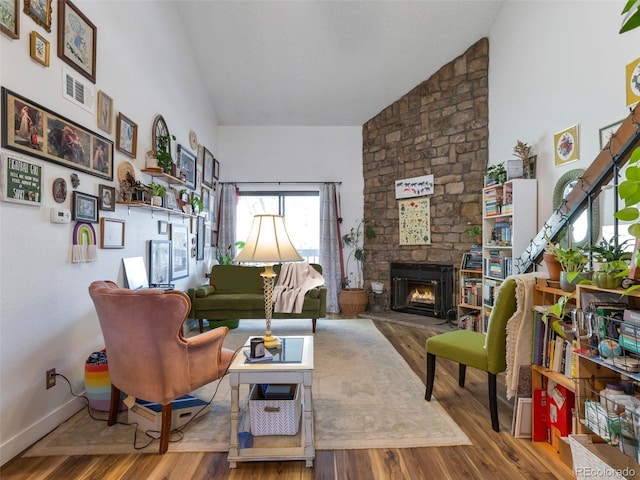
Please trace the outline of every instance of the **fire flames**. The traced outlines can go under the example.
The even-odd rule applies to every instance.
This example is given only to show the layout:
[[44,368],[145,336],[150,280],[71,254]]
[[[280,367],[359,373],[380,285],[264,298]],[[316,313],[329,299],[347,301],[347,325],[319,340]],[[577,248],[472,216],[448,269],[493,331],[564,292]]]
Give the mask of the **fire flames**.
[[435,289],[431,286],[421,286],[415,288],[410,292],[409,297],[409,302],[415,303],[432,304],[435,302],[435,295],[434,291]]

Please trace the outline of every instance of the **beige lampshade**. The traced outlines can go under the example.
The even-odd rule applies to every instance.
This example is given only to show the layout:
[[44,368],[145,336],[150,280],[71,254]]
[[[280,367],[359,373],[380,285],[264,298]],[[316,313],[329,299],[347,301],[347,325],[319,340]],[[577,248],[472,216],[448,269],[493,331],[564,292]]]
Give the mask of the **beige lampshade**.
[[245,262],[255,262],[272,263],[283,262],[302,261],[303,259],[292,244],[285,227],[284,221],[284,217],[279,215],[255,215],[252,226],[244,247],[234,259],[234,261]]

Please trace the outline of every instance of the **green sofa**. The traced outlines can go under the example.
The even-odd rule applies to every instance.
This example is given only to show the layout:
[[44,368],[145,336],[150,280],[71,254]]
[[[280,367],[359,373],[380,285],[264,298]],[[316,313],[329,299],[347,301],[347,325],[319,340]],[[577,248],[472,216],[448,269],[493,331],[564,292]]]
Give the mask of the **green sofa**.
[[[236,265],[214,265],[211,270],[209,284],[189,289],[187,293],[191,300],[191,311],[189,317],[198,319],[201,332],[203,328],[203,320],[207,320],[212,328],[223,325],[233,328],[237,326],[238,319],[265,318],[264,301],[263,279],[260,275],[265,267]],[[272,319],[312,319],[312,332],[316,332],[316,320],[326,316],[326,288],[323,286],[310,289],[305,295],[302,313],[289,313],[273,312]],[[322,267],[317,264],[311,264],[314,269],[322,274]],[[279,273],[281,265],[274,265],[274,272]]]

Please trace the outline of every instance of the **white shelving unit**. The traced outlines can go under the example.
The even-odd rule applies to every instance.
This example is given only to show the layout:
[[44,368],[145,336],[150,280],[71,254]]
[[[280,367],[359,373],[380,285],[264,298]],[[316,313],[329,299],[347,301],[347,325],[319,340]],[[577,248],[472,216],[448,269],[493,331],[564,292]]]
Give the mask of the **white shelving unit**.
[[513,260],[520,257],[537,233],[537,181],[533,179],[514,179],[505,183],[488,186],[483,189],[482,201],[483,205],[483,300],[485,329],[493,304],[495,290],[504,279],[511,274],[522,273],[519,268],[518,262]]

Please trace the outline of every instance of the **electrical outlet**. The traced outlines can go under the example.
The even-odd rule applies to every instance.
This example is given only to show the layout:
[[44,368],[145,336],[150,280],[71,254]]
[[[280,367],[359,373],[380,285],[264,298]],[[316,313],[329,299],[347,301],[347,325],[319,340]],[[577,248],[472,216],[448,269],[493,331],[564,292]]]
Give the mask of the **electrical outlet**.
[[46,371],[46,389],[48,389],[56,385],[56,370],[57,369],[53,368]]

